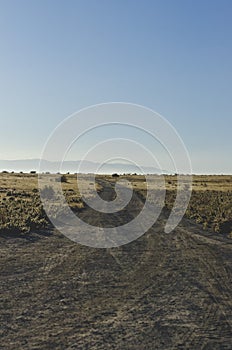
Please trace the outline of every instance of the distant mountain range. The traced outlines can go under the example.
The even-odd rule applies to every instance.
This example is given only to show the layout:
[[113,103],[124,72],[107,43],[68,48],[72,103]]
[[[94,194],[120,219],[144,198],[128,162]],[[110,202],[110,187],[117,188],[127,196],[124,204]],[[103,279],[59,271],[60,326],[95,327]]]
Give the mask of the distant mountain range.
[[[79,160],[75,161],[64,161],[61,169],[59,169],[60,162],[42,160],[42,166],[43,166],[42,170],[48,172],[55,173],[59,171],[63,173],[69,172],[72,173],[79,172],[78,169],[81,162],[82,162],[81,171],[83,173],[92,173],[96,171],[94,170],[99,168],[98,173],[110,174],[114,172],[121,173],[142,173],[137,166],[127,163],[108,163],[101,165],[100,163],[88,161],[83,161]],[[28,172],[33,171],[38,171],[39,167],[40,159],[24,159],[20,160],[0,160],[0,171],[21,172],[19,171]],[[163,170],[161,171],[154,167],[143,166],[144,172],[148,174],[153,174],[168,173]]]

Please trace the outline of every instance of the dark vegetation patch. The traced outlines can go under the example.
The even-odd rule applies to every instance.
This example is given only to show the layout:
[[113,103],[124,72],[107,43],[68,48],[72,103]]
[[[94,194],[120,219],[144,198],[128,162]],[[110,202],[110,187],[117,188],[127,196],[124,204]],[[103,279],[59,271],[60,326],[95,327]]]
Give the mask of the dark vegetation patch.
[[[189,204],[185,214],[186,217],[194,221],[198,224],[202,225],[203,229],[207,230],[208,229],[216,233],[228,235],[232,237],[232,192],[218,191],[197,191],[193,190]],[[171,210],[176,196],[176,191],[167,191],[166,196],[166,207]]]

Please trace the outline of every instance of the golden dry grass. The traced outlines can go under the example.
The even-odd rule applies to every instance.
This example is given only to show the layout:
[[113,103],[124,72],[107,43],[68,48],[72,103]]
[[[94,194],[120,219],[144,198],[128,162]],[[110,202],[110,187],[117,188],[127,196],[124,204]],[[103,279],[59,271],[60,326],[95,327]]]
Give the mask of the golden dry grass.
[[[38,228],[45,227],[47,220],[39,197],[38,188],[38,175],[34,174],[0,173],[0,230],[10,229],[11,231],[15,227],[19,230],[29,231],[33,228]],[[193,175],[192,196],[186,214],[187,217],[202,225],[204,229],[209,229],[219,233],[225,233],[231,236],[232,228],[232,176],[228,175]],[[85,206],[80,195],[77,183],[81,184],[84,189],[85,196],[92,196],[92,190],[95,185],[93,182],[89,185],[88,175],[78,175],[78,181],[76,175],[72,174],[67,174],[62,185],[63,192],[71,208],[76,212],[83,209]],[[147,184],[144,176],[140,175],[128,175],[115,178],[109,175],[98,175],[98,178],[110,181],[115,182],[121,179],[126,179],[133,184],[133,189],[145,197]],[[175,198],[177,186],[177,176],[165,175],[166,201],[166,207],[171,210]],[[162,177],[157,175],[148,175],[154,180],[152,185],[154,190],[159,190],[162,185]],[[101,186],[96,182],[97,192],[101,191]]]

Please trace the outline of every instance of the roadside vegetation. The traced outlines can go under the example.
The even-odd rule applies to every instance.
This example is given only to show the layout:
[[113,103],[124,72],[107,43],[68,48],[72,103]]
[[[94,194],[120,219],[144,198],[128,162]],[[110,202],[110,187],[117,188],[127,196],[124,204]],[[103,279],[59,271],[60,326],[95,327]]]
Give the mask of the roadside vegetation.
[[[202,176],[194,176],[193,179],[192,195],[186,212],[186,217],[193,220],[197,223],[201,225],[204,230],[209,230],[219,234],[224,234],[232,238],[232,176],[222,176],[216,175],[206,176],[200,175]],[[171,180],[174,190],[168,190],[166,198],[166,203],[167,207],[171,208],[175,195],[176,179]]]
[[[22,174],[2,172],[0,175],[0,233],[28,233],[33,230],[47,229],[52,227],[43,208],[38,190],[38,176],[36,173]],[[186,213],[186,217],[201,225],[203,229],[212,231],[218,234],[224,234],[232,238],[232,176],[202,176],[193,176],[193,189],[191,199]],[[76,176],[71,174],[61,175],[63,192],[69,205],[75,213],[81,211],[85,206],[78,191]],[[165,176],[166,189],[165,207],[171,211],[176,195],[177,176]],[[146,197],[146,186],[145,177],[134,174],[132,175],[119,176],[122,178],[126,178],[132,182],[135,190],[142,196]],[[118,176],[99,176],[110,181],[117,181]],[[51,186],[47,186],[44,191],[52,198],[53,195]],[[54,207],[58,205],[54,200]],[[91,191],[88,191],[88,195],[91,196]],[[97,190],[101,191],[100,185]],[[85,181],[84,176],[81,181]]]
[[[214,232],[217,234],[223,234],[231,238],[232,238],[232,176],[226,175],[195,175],[193,178],[191,198],[184,217],[186,217],[201,225],[204,230],[209,230]],[[166,190],[165,205],[167,209],[171,210],[173,206],[176,197],[177,181],[177,176],[166,175],[165,178],[165,184]],[[136,190],[144,197],[146,196],[146,188],[145,177],[138,175],[129,177],[129,178],[134,184]],[[160,189],[158,184],[156,190]],[[157,176],[157,180],[159,180],[159,176]]]
[[[47,229],[52,227],[42,205],[38,188],[38,177],[36,173],[24,174],[9,174],[5,172],[0,174],[0,233],[28,233],[33,230]],[[62,175],[61,178],[62,186],[64,195],[68,203],[73,210],[76,211],[83,209],[84,205],[80,197],[77,187],[74,175]],[[52,198],[53,194],[53,189],[50,185],[44,188],[47,198]],[[53,201],[54,212],[58,209],[59,204]]]

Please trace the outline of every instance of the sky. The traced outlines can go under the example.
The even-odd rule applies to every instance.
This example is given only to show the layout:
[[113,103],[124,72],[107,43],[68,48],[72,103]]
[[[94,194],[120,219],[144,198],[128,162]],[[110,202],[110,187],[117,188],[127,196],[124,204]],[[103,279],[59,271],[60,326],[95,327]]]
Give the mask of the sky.
[[[231,153],[232,147],[231,129],[232,125],[232,20],[232,2],[228,0],[137,0],[45,0],[0,0],[0,123],[2,132],[0,139],[0,159],[16,159],[39,158],[46,140],[57,125],[70,115],[81,109],[92,105],[114,101],[139,104],[154,110],[167,119],[175,128],[181,137],[189,153],[194,173],[232,173]],[[114,132],[108,129],[100,134],[104,137],[114,136]],[[93,144],[99,138],[93,133],[90,137]],[[147,144],[146,135],[141,135],[140,142]],[[82,147],[88,149],[88,136]],[[78,146],[72,156],[79,157]]]

